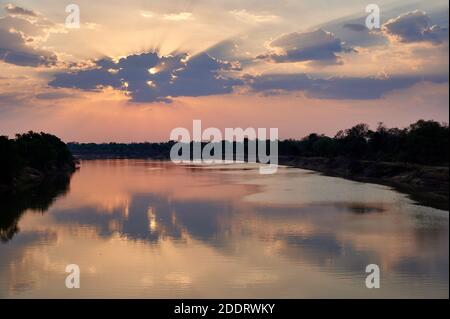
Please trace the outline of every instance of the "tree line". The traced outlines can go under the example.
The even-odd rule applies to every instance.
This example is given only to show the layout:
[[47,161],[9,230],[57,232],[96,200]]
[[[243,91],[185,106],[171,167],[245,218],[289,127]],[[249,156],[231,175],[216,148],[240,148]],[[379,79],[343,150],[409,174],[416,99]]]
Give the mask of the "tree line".
[[[367,124],[359,124],[345,130],[339,131],[333,138],[322,134],[312,133],[300,140],[291,139],[279,141],[279,156],[326,157],[344,157],[353,159],[379,161],[414,163],[426,165],[447,165],[449,161],[449,154],[448,143],[449,129],[448,124],[444,124],[430,120],[420,120],[404,128],[388,128],[381,122],[375,130],[371,130]],[[170,141],[161,143],[104,143],[100,144],[90,143],[69,143],[68,147],[75,154],[83,156],[116,157],[136,157],[169,158],[170,151],[175,142]]]
[[339,131],[334,137],[330,137],[313,133],[299,141],[293,140],[284,140],[280,146],[280,154],[290,155],[324,157],[334,157],[339,156],[362,160],[414,163],[428,165],[449,164],[449,129],[448,124],[444,124],[434,121],[419,120],[405,128],[387,128],[383,123],[379,123],[375,131],[371,130],[367,124],[359,124],[345,130]]

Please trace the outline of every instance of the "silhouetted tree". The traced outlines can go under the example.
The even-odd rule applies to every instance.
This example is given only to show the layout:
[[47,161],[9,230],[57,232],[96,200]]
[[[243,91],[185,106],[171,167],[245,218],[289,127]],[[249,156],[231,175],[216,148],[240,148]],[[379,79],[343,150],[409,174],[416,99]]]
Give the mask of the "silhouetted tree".
[[449,130],[448,125],[442,125],[435,121],[430,121],[420,120],[412,125],[408,128],[403,149],[405,160],[425,164],[435,164],[444,162],[448,162],[449,154],[448,144]]
[[4,136],[0,136],[0,187],[6,188],[10,187],[14,184],[14,180],[18,178],[25,168],[31,168],[36,170],[45,175],[50,172],[55,172],[61,170],[73,170],[75,167],[75,160],[65,143],[55,136],[50,134],[30,132],[23,134],[17,134],[14,140]]

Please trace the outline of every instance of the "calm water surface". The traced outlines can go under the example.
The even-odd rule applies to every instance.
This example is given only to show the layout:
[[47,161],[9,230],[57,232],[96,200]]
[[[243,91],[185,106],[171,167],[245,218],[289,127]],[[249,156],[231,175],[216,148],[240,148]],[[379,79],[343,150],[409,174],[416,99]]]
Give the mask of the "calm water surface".
[[[360,183],[320,175],[309,171],[292,168],[280,168],[275,175],[259,175],[257,168],[250,164],[203,167],[177,166],[171,163],[139,160],[84,161],[68,185],[55,189],[48,188],[30,199],[0,204],[0,298],[52,297],[66,298],[81,297],[181,297],[238,298],[242,297],[309,298],[449,297],[449,213],[416,205],[407,197],[384,186]],[[79,264],[81,271],[81,289],[65,289],[65,267],[69,264]],[[381,289],[365,288],[365,266],[376,263],[381,269]]]

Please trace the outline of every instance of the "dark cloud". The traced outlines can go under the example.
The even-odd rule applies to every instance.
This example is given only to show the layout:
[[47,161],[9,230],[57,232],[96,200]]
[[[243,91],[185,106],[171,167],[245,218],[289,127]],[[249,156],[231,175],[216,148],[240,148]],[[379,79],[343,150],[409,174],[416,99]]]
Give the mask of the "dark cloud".
[[362,100],[379,99],[389,92],[410,87],[417,83],[426,81],[437,83],[444,83],[448,82],[448,75],[422,76],[396,76],[387,78],[361,77],[336,77],[324,79],[315,79],[305,74],[273,74],[255,77],[247,76],[246,80],[248,84],[254,91],[261,92],[294,91],[303,91],[309,97],[323,99],[343,99]]
[[108,71],[108,69],[98,68],[96,69],[80,71],[75,73],[59,73],[55,75],[55,79],[50,82],[50,86],[57,87],[75,88],[85,90],[89,90],[93,91],[101,89],[103,87],[110,86],[114,88],[122,88],[122,83],[119,78],[118,78]]
[[32,11],[11,5],[5,7],[6,12],[14,16],[0,17],[0,61],[21,66],[28,66],[32,67],[45,66],[51,66],[57,63],[57,58],[55,54],[46,50],[40,49],[31,45],[34,41],[36,37],[44,38],[48,32],[49,22],[42,18],[31,20],[25,18],[37,15]]
[[354,23],[347,23],[343,25],[343,27],[348,29],[352,31],[359,32],[363,32],[368,30],[366,26],[362,24]]
[[85,90],[97,90],[107,86],[124,91],[130,96],[133,102],[141,102],[170,101],[170,97],[185,96],[201,96],[231,93],[234,85],[240,85],[242,81],[233,79],[225,75],[224,72],[237,69],[233,64],[215,59],[205,53],[190,57],[184,53],[173,56],[160,56],[155,53],[144,53],[137,55],[130,55],[115,62],[107,58],[95,61],[95,68],[71,73],[59,73],[55,75],[55,79],[49,83],[50,86],[57,87],[75,88]]
[[6,4],[4,8],[4,9],[8,14],[15,15],[20,15],[25,16],[36,17],[38,16],[36,12],[11,4]]
[[43,50],[36,49],[26,44],[26,40],[20,33],[12,32],[8,30],[0,29],[0,59],[7,63],[23,66],[29,66],[33,67],[54,65],[58,58],[50,52]]
[[422,42],[424,41],[439,44],[448,40],[448,30],[437,25],[431,25],[431,21],[425,12],[416,10],[417,11],[408,12],[386,22],[382,27],[383,30],[387,35],[396,37],[402,42],[408,43],[413,42]]
[[337,53],[349,50],[344,48],[341,40],[336,38],[333,34],[320,29],[314,31],[302,33],[295,32],[280,36],[269,44],[270,47],[274,52],[269,53],[258,56],[259,59],[268,59],[274,62],[280,63],[287,62],[320,61],[323,63],[339,63],[339,57]]

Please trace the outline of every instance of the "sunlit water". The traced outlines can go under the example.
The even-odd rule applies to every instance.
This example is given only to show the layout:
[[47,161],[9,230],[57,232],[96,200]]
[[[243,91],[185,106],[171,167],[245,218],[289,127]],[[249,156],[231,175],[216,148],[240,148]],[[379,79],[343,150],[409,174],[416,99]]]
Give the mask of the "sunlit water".
[[[69,298],[77,297],[174,298],[182,297],[217,298],[377,298],[430,297],[449,298],[449,233],[448,212],[416,205],[404,195],[382,186],[323,176],[309,171],[292,168],[280,168],[275,175],[260,175],[256,166],[247,164],[206,167],[178,166],[170,163],[139,160],[113,160],[109,161],[84,161],[70,181],[70,189],[39,209],[10,212],[10,204],[0,214],[17,214],[1,223],[0,264],[0,298],[48,297]],[[378,264],[381,270],[381,288],[367,290],[365,269],[368,264]],[[68,264],[78,264],[81,271],[81,289],[67,289],[65,268]]]

